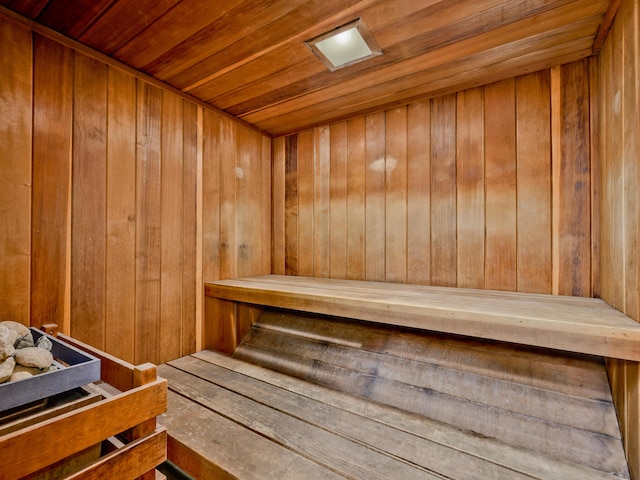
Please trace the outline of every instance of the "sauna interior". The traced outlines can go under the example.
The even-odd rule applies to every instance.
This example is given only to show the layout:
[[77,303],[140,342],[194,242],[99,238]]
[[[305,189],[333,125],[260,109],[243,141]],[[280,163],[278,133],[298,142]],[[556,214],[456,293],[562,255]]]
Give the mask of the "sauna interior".
[[[191,0],[0,0],[0,317],[28,325],[57,324],[61,332],[127,362],[162,364],[171,384],[172,368],[193,362],[191,354],[220,358],[220,364],[242,357],[258,335],[254,323],[276,325],[294,310],[301,325],[339,329],[346,345],[356,332],[333,309],[306,311],[289,291],[282,311],[261,308],[255,298],[222,294],[227,280],[261,278],[308,279],[341,292],[353,285],[390,284],[381,295],[406,295],[415,287],[455,287],[450,292],[520,293],[532,299],[569,296],[577,302],[601,299],[619,316],[640,322],[640,38],[639,0],[459,0],[211,1]],[[592,352],[603,364],[628,471],[594,477],[640,479],[640,345],[627,341],[630,354],[616,355],[616,345]],[[384,54],[331,72],[303,42],[360,17]],[[548,334],[551,350],[526,338],[511,343],[513,324],[486,335],[444,329],[448,333],[472,337],[476,349],[515,349],[540,348],[552,357],[574,350]],[[169,459],[189,470],[192,460],[169,443]],[[420,478],[498,478],[469,470],[459,477],[434,474]],[[237,478],[231,474],[195,469],[194,478]],[[375,330],[376,338],[414,333]],[[369,318],[354,313],[351,318],[366,325]],[[376,322],[362,329],[383,328]]]

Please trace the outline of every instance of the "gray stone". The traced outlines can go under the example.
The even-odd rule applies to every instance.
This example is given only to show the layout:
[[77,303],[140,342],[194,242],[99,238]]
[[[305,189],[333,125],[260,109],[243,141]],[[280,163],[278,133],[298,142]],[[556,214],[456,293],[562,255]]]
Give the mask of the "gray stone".
[[23,336],[19,337],[15,343],[15,348],[17,349],[21,349],[29,347],[33,347],[35,346],[33,337],[31,332],[29,332]]
[[14,330],[0,323],[0,338],[7,338],[13,344],[14,344],[20,335]]
[[6,358],[10,357],[15,354],[15,349],[13,344],[8,336],[6,337],[0,337],[0,361],[4,361]]
[[4,362],[0,363],[0,384],[10,379],[15,367],[16,363],[13,357],[8,357]]
[[53,362],[53,355],[47,350],[36,347],[28,347],[17,350],[15,354],[15,359],[18,364],[29,367],[35,367],[40,369],[49,367]]
[[13,371],[15,372],[11,375],[9,382],[13,382],[34,377],[32,376],[34,375],[29,372],[25,371],[17,372]]
[[4,321],[0,322],[0,326],[1,325],[5,326],[11,330],[15,331],[18,335],[18,336],[22,336],[25,335],[31,331],[24,325],[18,322],[7,320],[9,321]]

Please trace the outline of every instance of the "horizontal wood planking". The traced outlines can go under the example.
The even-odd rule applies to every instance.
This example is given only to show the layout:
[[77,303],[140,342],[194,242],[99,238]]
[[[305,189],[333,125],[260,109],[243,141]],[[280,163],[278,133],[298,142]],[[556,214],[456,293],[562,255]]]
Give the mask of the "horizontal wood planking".
[[[592,99],[597,118],[601,179],[600,186],[600,293],[603,299],[636,320],[640,322],[640,298],[639,294],[640,264],[640,244],[638,222],[640,199],[640,112],[640,73],[638,61],[640,54],[639,26],[640,16],[638,0],[622,0],[612,27],[601,48],[594,71],[599,87],[600,96]],[[640,478],[640,373],[637,362],[608,361],[608,367],[614,401],[617,408],[631,475],[635,479]]]
[[[170,450],[173,436],[180,438],[180,459],[177,463],[196,476],[203,463],[230,468],[229,473],[236,472],[237,465],[226,459],[239,453],[230,449],[228,455],[220,455],[220,449],[227,449],[227,441],[214,450],[202,446],[216,442],[216,429],[206,429],[208,441],[204,441],[204,435],[194,440],[186,434],[184,426],[194,416],[220,422],[209,408],[221,414],[233,417],[244,429],[232,431],[226,426],[224,438],[244,438],[256,431],[267,432],[255,440],[263,443],[265,437],[274,440],[284,455],[288,449],[305,450],[305,441],[290,443],[290,437],[299,438],[300,432],[320,428],[383,454],[416,466],[422,466],[442,477],[459,479],[484,478],[530,478],[603,479],[612,477],[605,473],[541,455],[535,452],[516,448],[480,435],[474,435],[418,415],[407,414],[400,409],[364,399],[210,351],[204,351],[160,367],[161,373],[169,379],[170,405],[166,418],[170,423]],[[274,416],[287,420],[287,415],[304,422],[300,430],[282,432],[279,424],[269,428]],[[238,406],[232,399],[236,394],[246,406],[243,411],[253,411],[251,424],[246,423],[245,414],[237,414]],[[319,463],[330,458],[329,449],[315,450],[308,455]],[[246,461],[253,463],[260,455],[261,448],[245,454]],[[341,469],[340,457],[334,457],[333,469]],[[374,473],[365,471],[366,478],[378,478]],[[362,458],[353,458],[353,464],[361,465]],[[201,457],[207,449],[208,462]],[[192,429],[200,434],[204,429]],[[272,472],[269,467],[261,473]],[[171,405],[173,397],[177,403]]]
[[[493,342],[482,343],[478,340],[352,321],[334,317],[324,317],[296,312],[265,311],[234,353],[236,358],[334,389],[425,416],[430,419],[499,439],[510,445],[541,452],[595,468],[625,474],[626,468],[617,419],[612,403],[603,361],[597,357],[558,353]],[[513,366],[525,361],[528,369],[518,372]],[[544,382],[541,378],[547,374],[552,381]],[[590,392],[591,387],[600,393]]]
[[[317,135],[319,128],[280,138],[296,148],[280,149],[275,164],[296,165],[296,170],[274,169],[274,175],[286,175],[288,189],[273,191],[286,197],[274,200],[274,218],[284,218],[285,233],[274,237],[273,254],[284,259],[287,274],[327,276],[326,269],[316,271],[301,246],[328,254],[329,265],[344,257],[343,244],[349,245],[348,258],[363,258],[366,268],[348,269],[347,278],[400,282],[590,296],[592,291],[590,222],[589,147],[578,134],[568,135],[578,123],[583,133],[590,106],[577,98],[589,98],[589,75],[584,61],[559,67],[558,88],[565,96],[551,96],[550,69],[503,82],[360,118],[360,130],[331,125],[328,142]],[[344,144],[349,146],[346,169],[349,198],[360,199],[359,210],[353,210],[353,228],[340,220],[315,216],[313,212],[325,210],[322,198],[307,193],[329,183],[329,190],[338,191],[342,177],[320,170],[313,176],[306,174],[312,158],[319,165],[337,155]],[[582,158],[580,165],[571,165],[570,158],[574,153]],[[359,215],[364,215],[365,233],[358,226]],[[326,214],[341,216],[343,211],[335,208]],[[578,193],[580,209],[570,198]],[[332,278],[345,276],[335,268]],[[552,119],[557,119],[558,129],[552,129]],[[365,182],[358,180],[363,174],[363,157]],[[330,147],[318,148],[322,141]],[[555,213],[559,221],[551,222]]]
[[[196,329],[202,325],[202,307],[196,304],[201,288],[195,279],[262,274],[270,272],[271,205],[263,200],[270,196],[271,139],[252,129],[91,57],[30,32],[17,23],[0,17],[3,35],[13,39],[0,53],[1,62],[12,62],[2,94],[8,97],[11,112],[20,112],[21,117],[7,118],[13,128],[0,130],[2,153],[17,159],[3,166],[2,177],[28,191],[28,198],[16,191],[7,202],[8,211],[23,212],[12,224],[11,237],[2,243],[11,248],[0,265],[0,278],[11,278],[12,299],[2,303],[6,314],[26,324],[58,323],[63,331],[130,362],[161,362],[196,351]],[[222,273],[216,266],[223,243],[234,232],[240,254],[229,256]],[[230,196],[221,222],[220,183],[242,194]],[[231,134],[221,143],[221,123]],[[19,307],[20,297],[29,301]],[[201,274],[198,257],[205,270]]]
[[212,282],[205,285],[206,295],[216,300],[233,301],[359,319],[393,325],[437,331],[616,358],[635,360],[640,359],[640,324],[598,299],[565,296],[532,294],[344,280],[269,275]]

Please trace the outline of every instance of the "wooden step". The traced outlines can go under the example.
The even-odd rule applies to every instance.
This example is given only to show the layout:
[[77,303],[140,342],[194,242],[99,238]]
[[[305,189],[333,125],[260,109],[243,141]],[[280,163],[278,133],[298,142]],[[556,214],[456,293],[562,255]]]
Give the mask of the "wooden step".
[[378,479],[399,478],[468,480],[475,479],[557,479],[576,480],[621,478],[615,475],[519,448],[410,413],[273,371],[211,351],[205,351],[159,366],[159,374],[168,379],[170,392],[168,412],[159,420],[169,431],[169,459],[197,478],[279,479],[284,478],[347,478]]
[[277,311],[264,311],[235,352],[234,357],[315,383],[404,410],[519,447],[605,471],[626,475],[626,464],[620,438],[620,433],[602,359],[598,357],[545,351],[541,349],[528,349],[508,344],[441,335],[435,336],[426,332],[371,324],[333,317]]
[[577,297],[478,290],[291,276],[266,275],[205,283],[205,295],[210,298],[351,318],[387,324],[442,332],[621,359],[640,361],[640,324],[598,299]]

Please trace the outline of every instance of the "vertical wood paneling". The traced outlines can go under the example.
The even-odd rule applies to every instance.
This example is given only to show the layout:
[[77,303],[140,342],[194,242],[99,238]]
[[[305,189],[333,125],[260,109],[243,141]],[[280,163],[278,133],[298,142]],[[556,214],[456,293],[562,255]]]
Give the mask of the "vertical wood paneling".
[[32,85],[33,79],[32,36],[30,31],[6,21],[0,18],[0,73],[0,109],[3,113],[0,117],[0,145],[2,145],[2,160],[0,164],[0,205],[12,207],[0,209],[0,284],[4,286],[0,294],[0,317],[17,321],[26,325],[30,323],[30,293],[31,195]]
[[196,346],[215,346],[218,338],[232,346],[253,313],[243,314],[238,325],[235,308],[220,305],[217,319],[203,311],[202,281],[226,275],[270,273],[271,266],[271,142],[268,137],[217,113],[199,107],[177,95],[41,37],[21,27],[0,19],[0,62],[1,148],[0,183],[6,184],[1,194],[7,206],[0,215],[7,230],[0,229],[0,279],[7,279],[3,292],[12,298],[0,301],[0,311],[9,318],[38,326],[45,323],[57,322],[63,331],[132,363],[167,361],[195,350]]
[[428,285],[430,281],[431,245],[430,198],[431,172],[430,155],[431,150],[430,125],[430,105],[427,101],[408,106],[407,130],[407,281],[411,283]]
[[184,241],[183,232],[183,217],[184,169],[183,162],[184,140],[183,134],[184,122],[183,100],[167,92],[162,92],[161,105],[161,176],[160,181],[161,207],[160,310],[160,320],[159,331],[161,340],[159,346],[160,358],[176,358],[181,355],[182,329],[183,288],[182,283]]
[[300,134],[298,138],[298,156],[297,167],[298,177],[297,188],[298,210],[297,223],[298,227],[297,252],[297,275],[314,276],[314,227],[315,213],[314,202],[315,196],[314,183],[314,171],[316,151],[315,138],[315,132],[311,130]]
[[457,163],[456,167],[457,183],[457,225],[458,237],[457,252],[458,286],[464,288],[484,288],[485,280],[485,221],[484,122],[484,99],[482,89],[474,89],[457,94]]
[[330,209],[329,213],[330,227],[329,231],[330,237],[330,264],[329,277],[334,278],[347,278],[347,237],[349,231],[347,221],[347,201],[348,175],[347,170],[348,148],[347,139],[348,141],[347,122],[340,122],[330,127]]
[[[306,262],[304,268],[290,269],[287,273],[324,276],[319,263],[310,264],[307,244],[330,236],[331,277],[342,278],[342,269],[336,270],[342,262],[346,237],[346,278],[415,283],[542,293],[552,293],[552,234],[561,239],[560,219],[573,224],[572,230],[590,232],[573,213],[591,215],[590,199],[577,210],[567,201],[566,190],[590,191],[590,152],[579,146],[587,141],[576,136],[590,134],[586,131],[562,133],[578,127],[575,119],[588,119],[589,111],[578,91],[588,100],[586,62],[576,62],[572,82],[558,73],[556,77],[557,94],[553,97],[550,69],[450,95],[353,119],[330,126],[328,143],[322,126],[274,140],[288,144],[281,152],[287,165],[285,199],[273,201],[302,207],[289,212],[282,236],[274,237],[274,243],[285,241],[281,247],[288,265]],[[589,236],[572,235],[573,248],[556,248],[557,272],[567,284],[591,285],[590,274],[581,270],[574,277],[560,268],[560,261],[569,263],[591,249]],[[552,152],[555,147],[559,159],[571,152],[579,153],[587,163],[579,167],[581,175],[572,173],[568,159],[562,171],[562,162],[556,162],[557,173],[552,183]],[[347,206],[345,227],[342,199],[337,200],[345,184],[344,168],[338,160],[344,157],[345,142],[347,146],[346,169]],[[332,163],[329,171],[320,167],[319,155],[325,155],[327,142]],[[327,184],[331,193],[328,225],[324,215],[326,199],[321,193]],[[552,231],[552,211],[557,215],[556,230]],[[590,295],[590,290],[576,290],[582,295]],[[565,85],[575,93],[561,92]],[[587,255],[585,269],[592,267]],[[311,171],[310,162],[318,166]]]
[[561,132],[561,158],[553,158],[553,162],[560,162],[558,184],[559,240],[558,244],[559,278],[558,293],[568,295],[591,296],[591,267],[590,208],[591,196],[590,177],[589,106],[588,71],[586,60],[562,66],[560,74],[561,87],[560,104],[552,106],[560,110]]
[[65,312],[67,300],[67,269],[70,228],[71,153],[73,101],[73,51],[37,35],[34,38],[33,141],[31,243],[32,260],[31,267],[31,324],[56,323],[68,329],[69,316]]
[[365,195],[366,187],[365,183],[366,175],[365,133],[366,123],[364,116],[347,121],[347,141],[348,145],[347,172],[347,238],[346,242],[347,246],[346,273],[347,279],[365,279],[365,242],[366,230]]
[[136,79],[110,67],[108,72],[107,139],[107,190],[106,213],[107,217],[106,276],[105,349],[116,356],[130,362],[134,362],[135,328],[135,281],[136,181]]
[[220,153],[219,142],[221,117],[204,110],[203,115],[203,219],[202,245],[203,251],[203,280],[220,279],[220,207],[221,203],[220,196]]
[[516,79],[517,119],[517,280],[517,291],[544,293],[551,293],[551,153],[550,112],[550,79],[548,70]]
[[[285,137],[278,137],[273,140],[272,167],[272,197],[269,201],[272,206],[272,241],[270,246],[272,250],[272,265],[271,270],[273,274],[285,275],[285,216],[286,204],[285,200],[287,197],[285,191],[286,175],[285,171],[287,158],[285,147],[286,148],[287,141]],[[287,138],[296,138],[293,136]],[[296,155],[290,155],[291,158]]]
[[[599,64],[597,117],[600,170],[600,214],[599,219],[600,283],[597,289],[604,300],[640,322],[640,313],[638,284],[640,275],[638,257],[640,253],[638,221],[640,198],[640,141],[638,137],[640,130],[640,51],[639,2],[635,0],[622,0],[611,30],[604,43],[598,59]],[[640,374],[637,362],[611,361],[606,362],[632,480],[640,478]]]
[[160,364],[160,331],[158,321],[160,317],[161,273],[161,120],[162,92],[154,86],[138,81],[137,107],[136,196],[136,315],[135,364],[147,361]]
[[330,269],[330,222],[329,218],[330,208],[330,167],[331,163],[330,150],[330,130],[328,125],[314,129],[315,145],[315,153],[313,157],[313,175],[312,179],[313,191],[313,224],[313,276],[329,277]]
[[385,179],[385,211],[392,214],[385,215],[385,278],[386,282],[406,283],[407,279],[407,107],[400,107],[386,112]]
[[485,287],[489,289],[513,291],[516,289],[516,237],[517,233],[516,208],[516,141],[515,108],[515,81],[511,79],[485,87],[485,125],[486,139],[485,146],[486,190],[486,232]]
[[457,258],[456,227],[457,223],[456,206],[457,185],[456,168],[456,95],[450,95],[432,100],[431,119],[431,278],[431,284],[439,286],[456,286],[457,274],[456,268]]
[[198,106],[183,100],[183,125],[184,131],[183,135],[182,196],[182,216],[181,221],[183,240],[182,263],[182,270],[180,274],[182,278],[182,300],[181,351],[181,355],[185,355],[196,350],[197,310],[197,293],[201,288],[202,279],[198,279],[198,254],[197,250],[198,242],[198,175],[198,151],[199,147],[198,128]]
[[385,176],[386,164],[385,141],[385,117],[384,112],[366,116],[365,151],[365,210],[366,214],[365,221],[366,230],[365,237],[365,280],[374,281],[385,281],[385,247],[384,243],[385,237],[386,212],[385,207]]
[[284,249],[285,258],[284,265],[284,273],[288,275],[296,275],[298,271],[298,213],[299,209],[298,188],[298,135],[292,135],[285,138],[285,161],[284,172],[285,178],[284,192],[285,196],[284,205],[285,209],[284,228],[285,228],[284,237],[285,244]]
[[79,340],[103,349],[105,345],[106,239],[106,156],[107,96],[107,66],[83,55],[75,54],[74,97],[72,203],[71,318],[71,334]]
[[235,226],[236,190],[236,169],[237,163],[236,138],[236,125],[230,120],[223,117],[220,121],[220,139],[218,143],[220,159],[220,239],[219,248],[220,278],[233,278],[236,274],[237,232]]

